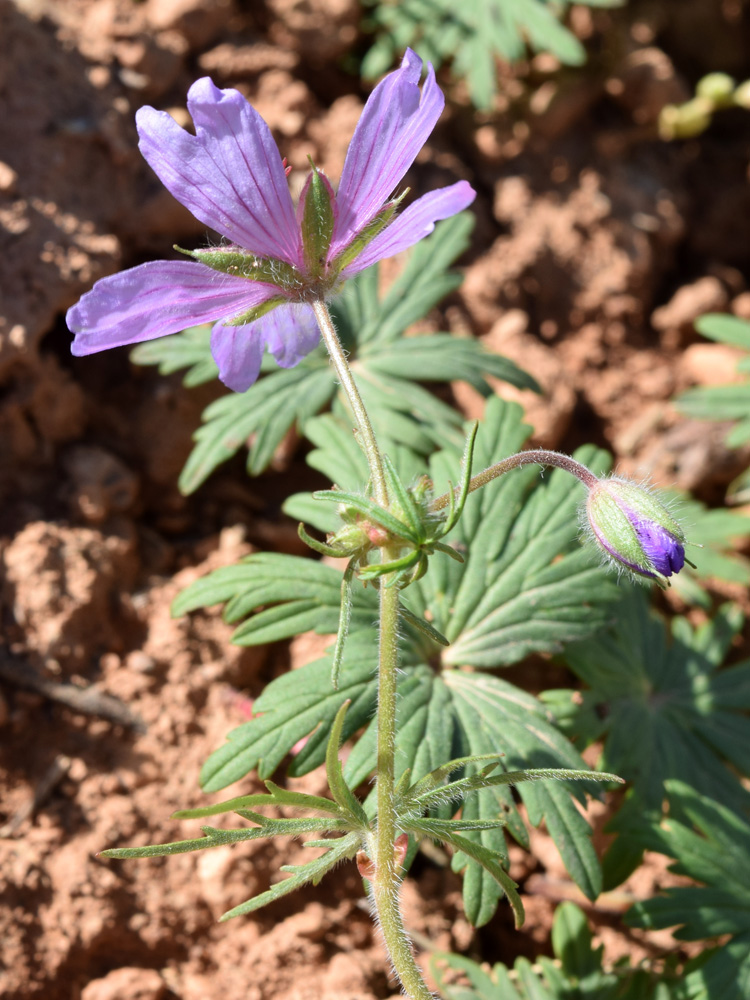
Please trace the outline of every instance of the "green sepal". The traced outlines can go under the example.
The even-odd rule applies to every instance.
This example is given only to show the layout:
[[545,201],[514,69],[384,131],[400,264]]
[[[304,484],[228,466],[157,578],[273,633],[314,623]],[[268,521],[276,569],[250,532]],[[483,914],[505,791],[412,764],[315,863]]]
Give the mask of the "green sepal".
[[309,547],[314,551],[322,555],[335,558],[339,558],[350,554],[350,552],[345,552],[334,546],[323,543],[315,539],[307,533],[303,523],[300,522],[297,529],[299,538]]
[[654,578],[661,585],[667,585],[667,579],[655,566],[647,554],[636,530],[636,522],[654,524],[661,527],[680,543],[685,543],[686,539],[682,528],[672,517],[664,504],[643,487],[614,478],[600,480],[590,491],[587,507],[589,521],[598,541],[615,560],[639,575]]
[[187,250],[175,245],[174,249],[181,253],[214,270],[253,281],[271,284],[291,292],[299,290],[303,287],[301,277],[296,268],[284,261],[274,258],[261,257],[242,251],[226,248]]
[[313,497],[318,500],[330,501],[352,507],[396,537],[404,539],[418,546],[420,539],[409,527],[376,502],[357,494],[336,490],[323,490],[313,493]]
[[388,226],[395,216],[398,206],[410,191],[407,187],[398,197],[391,200],[378,212],[370,223],[360,230],[351,243],[340,252],[330,265],[334,273],[339,273],[357,258],[367,245]]
[[413,537],[421,540],[425,540],[423,517],[409,490],[405,487],[388,455],[383,455],[383,463],[387,489],[391,506],[395,504],[404,521],[409,524]]
[[332,187],[325,175],[320,173],[310,157],[311,172],[300,197],[302,219],[301,226],[304,259],[308,276],[313,279],[319,279],[324,273],[334,227],[335,217],[334,209],[335,197]]
[[225,326],[242,326],[254,322],[271,311],[278,306],[287,303],[287,299],[281,296],[276,296],[231,319],[225,319],[222,321]]

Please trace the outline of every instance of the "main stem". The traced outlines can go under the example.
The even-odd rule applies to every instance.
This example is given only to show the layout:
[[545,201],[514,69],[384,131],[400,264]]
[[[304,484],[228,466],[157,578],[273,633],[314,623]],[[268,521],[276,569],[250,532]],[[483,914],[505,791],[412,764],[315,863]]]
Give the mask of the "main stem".
[[[395,855],[396,826],[395,793],[396,682],[398,662],[399,591],[395,586],[385,587],[386,579],[381,577],[380,589],[379,658],[377,723],[377,827],[375,835],[375,872],[371,882],[371,891],[385,942],[393,967],[410,1000],[434,1000],[415,961],[402,921],[399,905],[400,874]],[[386,508],[388,500],[382,459],[369,418],[353,377],[330,315],[324,302],[315,302],[313,308],[325,343],[342,387],[348,398],[356,419],[369,466],[374,499]],[[396,556],[386,548],[381,551],[382,561],[389,561]]]
[[344,351],[327,307],[324,301],[315,301],[312,305],[323,339],[339,380],[353,410],[360,434],[360,438],[367,458],[371,479],[374,499],[384,507],[388,500],[382,459],[367,412],[355,382]]
[[[385,587],[385,579],[381,577],[380,592],[380,634],[377,731],[377,817],[375,873],[370,886],[382,932],[393,966],[404,989],[411,1000],[434,1000],[434,996],[427,987],[415,959],[403,925],[399,904],[400,872],[395,854],[396,822],[394,803],[397,645],[399,593],[395,586]],[[383,559],[393,558],[383,552]]]

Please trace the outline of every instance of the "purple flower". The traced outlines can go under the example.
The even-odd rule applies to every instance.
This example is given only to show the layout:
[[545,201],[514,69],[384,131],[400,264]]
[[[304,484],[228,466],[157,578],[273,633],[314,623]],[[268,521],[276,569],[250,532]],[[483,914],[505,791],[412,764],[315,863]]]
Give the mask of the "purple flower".
[[170,192],[202,222],[226,238],[222,247],[189,252],[193,260],[150,262],[99,281],[67,314],[68,326],[76,335],[71,349],[76,356],[172,334],[194,325],[216,320],[210,346],[222,380],[235,391],[245,391],[258,377],[264,346],[284,368],[296,365],[318,342],[318,330],[311,304],[336,294],[344,281],[379,260],[404,250],[432,232],[436,221],[455,215],[472,203],[476,193],[465,180],[423,196],[397,215],[401,198],[391,197],[439,119],[445,103],[431,66],[420,92],[421,60],[408,49],[400,68],[389,75],[372,91],[348,149],[338,192],[314,166],[295,210],[287,184],[285,164],[266,123],[236,89],[219,90],[208,77],[191,86],[187,101],[197,134],[186,133],[168,114],[146,106],[136,113],[141,152]]
[[663,586],[668,577],[680,571],[685,563],[684,545],[686,540],[682,529],[661,501],[644,487],[618,478],[601,479],[590,488],[586,511],[588,522],[595,540],[608,556],[621,566],[640,576],[655,579]]

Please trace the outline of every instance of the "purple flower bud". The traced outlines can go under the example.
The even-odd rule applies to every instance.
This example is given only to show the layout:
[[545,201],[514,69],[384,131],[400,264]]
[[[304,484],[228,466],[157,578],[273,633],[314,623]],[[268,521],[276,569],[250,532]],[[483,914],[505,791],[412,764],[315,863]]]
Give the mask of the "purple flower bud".
[[680,571],[685,563],[684,544],[686,540],[682,529],[663,504],[648,489],[625,480],[613,478],[599,480],[591,486],[586,510],[588,522],[597,543],[615,562],[639,576],[655,579],[663,585],[670,576]]

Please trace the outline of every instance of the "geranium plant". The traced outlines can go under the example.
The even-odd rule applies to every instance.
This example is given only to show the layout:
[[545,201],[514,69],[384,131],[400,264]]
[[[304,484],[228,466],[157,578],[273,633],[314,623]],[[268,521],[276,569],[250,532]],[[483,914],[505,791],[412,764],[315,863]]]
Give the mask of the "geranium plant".
[[[313,862],[283,869],[289,876],[224,916],[244,915],[308,882],[316,883],[341,860],[355,861],[367,885],[393,967],[407,995],[424,1000],[431,996],[412,953],[399,908],[399,884],[420,840],[430,837],[449,846],[455,869],[465,871],[466,912],[477,925],[487,921],[504,892],[521,924],[523,904],[507,869],[506,832],[523,843],[527,834],[509,786],[518,786],[532,823],[545,819],[574,878],[590,897],[597,895],[602,879],[585,822],[572,801],[594,782],[618,781],[614,775],[589,770],[535,699],[485,671],[587,636],[604,623],[617,592],[595,552],[627,574],[664,585],[683,567],[685,535],[662,501],[642,486],[605,476],[606,457],[589,447],[574,458],[554,452],[521,450],[527,434],[516,407],[491,399],[482,428],[468,426],[462,456],[451,441],[430,459],[400,446],[387,455],[377,435],[328,308],[345,283],[379,260],[408,248],[472,202],[475,193],[464,180],[406,204],[407,192],[393,195],[436,123],[444,104],[431,67],[420,90],[421,61],[409,51],[400,67],[375,87],[356,129],[337,190],[314,163],[295,209],[287,187],[285,163],[264,122],[237,91],[217,89],[209,79],[197,81],[187,97],[197,134],[186,133],[165,113],[144,107],[137,116],[142,152],[172,193],[227,242],[188,254],[192,260],[148,263],[99,282],[67,315],[78,355],[175,333],[196,324],[215,320],[209,346],[221,378],[233,391],[244,392],[257,380],[266,346],[282,368],[296,365],[322,337],[354,420],[357,449],[339,413],[317,417],[318,468],[335,470],[336,488],[290,501],[326,539],[300,525],[300,536],[316,552],[347,560],[343,571],[310,559],[260,554],[199,581],[179,598],[176,611],[224,600],[229,620],[242,621],[236,641],[269,641],[310,629],[338,634],[329,656],[271,684],[256,705],[259,713],[208,760],[201,777],[204,788],[217,791],[257,768],[268,790],[181,813],[185,818],[234,813],[253,824],[232,830],[204,826],[202,838],[155,846],[106,850],[103,856],[125,858],[171,854],[261,837],[315,834],[307,845],[323,852]],[[325,763],[330,798],[287,791],[269,777],[301,737],[309,737],[291,765],[298,774]],[[574,535],[578,506],[592,541],[590,549],[577,547]],[[341,742],[360,733],[344,769],[339,758]],[[375,789],[362,801],[355,791],[374,772]],[[305,813],[269,819],[264,806]],[[532,466],[556,469],[540,486]]]

